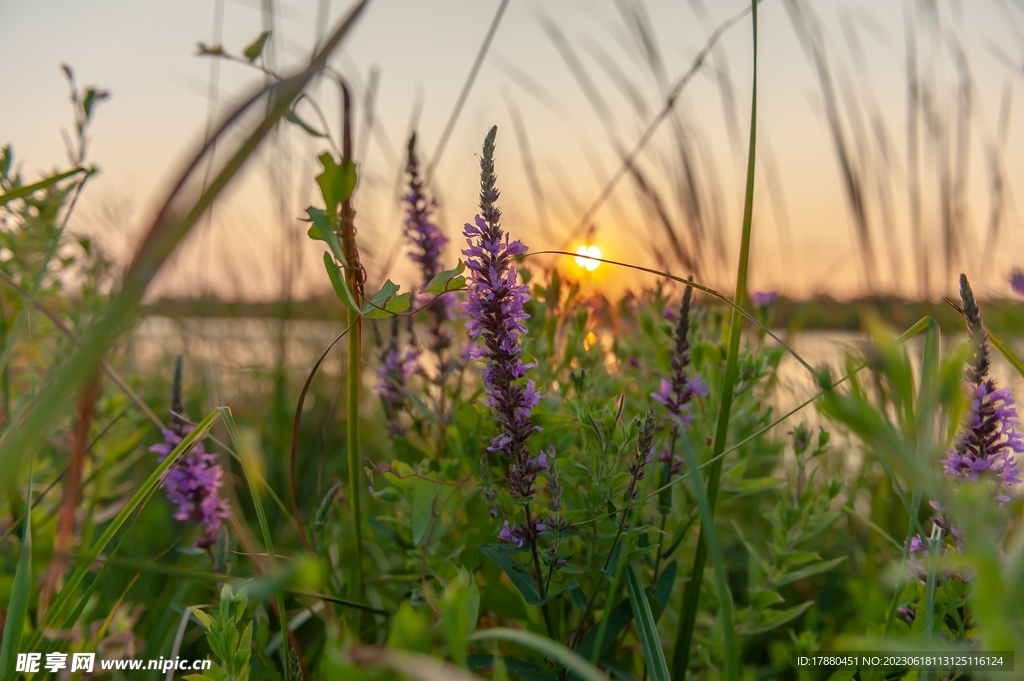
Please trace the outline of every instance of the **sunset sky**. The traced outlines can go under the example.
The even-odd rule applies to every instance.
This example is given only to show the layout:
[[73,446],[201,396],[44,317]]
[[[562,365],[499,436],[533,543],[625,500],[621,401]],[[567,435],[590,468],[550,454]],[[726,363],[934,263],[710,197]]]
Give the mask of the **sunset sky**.
[[[987,295],[1006,295],[1008,270],[1024,264],[1024,232],[1017,197],[1024,195],[1024,105],[1019,98],[1024,54],[1024,10],[1004,0],[927,3],[891,0],[813,2],[764,0],[760,10],[758,156],[752,267],[752,287],[800,297],[824,291],[844,298],[873,290],[910,296],[946,294],[955,286],[945,270],[966,271]],[[0,3],[0,143],[10,143],[26,180],[68,164],[61,132],[72,120],[60,63],[71,65],[79,83],[106,87],[113,95],[97,109],[88,158],[101,169],[72,222],[74,229],[93,232],[122,260],[129,258],[140,230],[182,165],[201,143],[210,117],[217,121],[264,82],[250,67],[196,56],[199,41],[239,54],[266,26],[272,30],[266,63],[285,74],[306,62],[318,36],[338,23],[349,3],[194,0],[171,2],[38,0]],[[536,250],[583,245],[585,238],[565,239],[663,103],[667,87],[685,72],[716,27],[745,8],[744,1],[510,0],[484,63],[433,177],[452,264],[458,256],[461,228],[475,213],[480,143],[491,124],[499,125],[497,166],[505,228]],[[371,280],[414,281],[405,257],[388,257],[400,243],[399,175],[413,122],[429,163],[500,0],[374,0],[331,64],[349,80],[356,94],[359,230]],[[699,280],[730,291],[737,254],[750,109],[751,25],[748,16],[727,30],[709,60],[681,95],[675,118],[662,124],[637,164],[688,249],[700,252]],[[298,218],[315,199],[316,158],[328,145],[289,125],[271,140],[161,275],[151,295],[211,295],[264,301],[281,295],[290,271],[292,293],[300,298],[330,289],[319,256]],[[688,273],[674,258],[662,227],[628,175],[594,218],[593,240],[608,257]],[[844,142],[864,203],[875,259],[873,271],[862,255],[819,77],[795,25],[808,5],[817,19]],[[908,163],[908,35],[913,37],[924,106],[917,164]],[[309,89],[338,137],[338,90],[326,79]],[[915,168],[921,190],[921,258],[915,252],[908,187]],[[592,284],[618,290],[655,281],[598,268]],[[628,22],[633,15],[652,28],[659,68],[652,68]],[[374,123],[368,136],[364,102],[375,81]],[[323,127],[311,108],[302,104],[298,113],[315,128]],[[572,261],[535,260],[582,274]],[[690,185],[699,199],[688,208],[679,195]],[[532,165],[542,194],[534,195],[526,169]],[[681,147],[691,163],[692,186],[682,170]],[[705,224],[703,237],[694,235],[695,210]],[[925,289],[919,264],[926,259],[931,280]],[[1001,180],[1003,192],[995,202],[992,186]]]

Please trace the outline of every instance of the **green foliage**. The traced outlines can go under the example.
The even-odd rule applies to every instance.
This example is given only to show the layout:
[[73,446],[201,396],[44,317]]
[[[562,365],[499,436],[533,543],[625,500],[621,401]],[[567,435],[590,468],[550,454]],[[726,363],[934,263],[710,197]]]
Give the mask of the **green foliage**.
[[[218,666],[210,676],[215,681],[248,681],[251,672],[250,665],[253,625],[251,620],[246,623],[240,634],[238,629],[246,615],[247,599],[244,587],[235,594],[230,585],[224,584],[220,594],[220,606],[215,616],[211,616],[196,608],[191,608],[191,614],[199,621],[206,631],[206,639],[212,652],[220,662]],[[186,677],[198,681],[207,677],[199,676]]]
[[[63,229],[91,170],[83,163],[85,132],[103,90],[73,90],[79,149],[71,168],[27,183],[17,174],[9,146],[0,154],[2,387],[1,456],[33,461],[28,474],[10,465],[4,541],[0,545],[0,606],[6,613],[0,671],[7,674],[18,651],[89,649],[109,655],[215,656],[218,665],[193,681],[354,678],[573,680],[785,677],[787,653],[876,643],[1020,649],[1024,634],[1024,559],[1019,500],[997,504],[989,480],[951,481],[940,465],[970,407],[960,379],[970,347],[942,351],[939,324],[926,318],[899,336],[867,319],[871,344],[848,360],[841,380],[815,369],[819,414],[776,414],[786,356],[811,369],[769,325],[767,310],[746,311],[746,270],[750,260],[756,115],[753,119],[736,299],[664,272],[661,284],[611,301],[556,267],[542,274],[529,259],[515,264],[530,293],[521,339],[528,375],[542,395],[530,417],[529,453],[537,475],[529,499],[512,494],[510,462],[496,455],[495,397],[484,394],[476,362],[460,351],[469,335],[445,304],[469,285],[464,262],[434,276],[421,293],[405,292],[390,279],[366,297],[351,204],[358,180],[353,160],[322,153],[316,182],[323,206],[307,208],[310,239],[323,242],[327,278],[349,315],[346,371],[289,373],[282,331],[281,362],[266,390],[259,376],[225,408],[219,376],[185,376],[185,413],[208,413],[161,464],[147,451],[167,410],[166,371],[141,370],[115,338],[132,320],[145,285],[261,139],[281,118],[320,138],[295,112],[300,81],[285,81],[259,131],[247,138],[228,173],[181,217],[155,224],[124,290],[111,296],[114,269],[93,242]],[[222,491],[232,504],[232,520],[216,545],[195,549],[193,518],[178,519],[160,492],[162,482],[201,440],[224,468]],[[685,361],[676,350],[681,287],[693,285]],[[108,379],[91,403],[80,385],[102,358]],[[662,381],[692,389],[685,411],[668,409]],[[396,418],[360,393],[373,373]],[[234,60],[259,64],[270,36],[265,32]],[[1006,343],[991,335],[991,344],[1024,376],[1023,365]],[[361,346],[363,337],[377,340],[377,362]],[[927,556],[908,550],[914,537],[927,542]],[[219,45],[202,53],[228,59]]]

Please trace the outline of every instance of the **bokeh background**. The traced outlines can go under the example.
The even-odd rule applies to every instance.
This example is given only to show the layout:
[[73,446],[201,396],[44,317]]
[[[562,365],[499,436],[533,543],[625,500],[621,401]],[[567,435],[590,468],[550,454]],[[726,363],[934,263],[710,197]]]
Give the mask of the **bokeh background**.
[[[439,201],[441,225],[452,239],[447,259],[457,258],[461,228],[475,213],[478,147],[489,125],[499,126],[498,169],[507,228],[534,250],[597,244],[605,256],[688,274],[728,292],[737,255],[751,83],[749,19],[727,28],[634,165],[591,219],[581,220],[716,28],[745,9],[743,1],[569,0],[556,2],[477,0],[380,0],[372,3],[331,67],[352,83],[357,121],[355,147],[360,169],[358,224],[371,280],[413,281],[401,249],[401,185],[405,143],[414,128]],[[796,300],[826,293],[844,300],[877,293],[932,300],[955,291],[955,275],[964,270],[986,298],[1008,296],[1007,273],[1020,263],[1024,237],[1017,198],[1022,187],[1024,111],[1018,103],[1024,57],[1024,5],[1008,0],[962,2],[765,0],[761,10],[757,181],[751,281]],[[74,230],[93,233],[121,263],[130,260],[139,230],[167,190],[167,183],[222,115],[262,84],[264,76],[251,66],[197,54],[200,41],[237,55],[263,30],[271,31],[265,65],[286,74],[305,62],[318,39],[348,8],[340,1],[270,2],[213,0],[168,2],[42,0],[0,4],[0,138],[12,143],[28,180],[67,161],[63,131],[71,123],[61,62],[72,66],[78,81],[110,90],[92,125],[89,159],[101,169],[71,222]],[[149,297],[250,301],[314,298],[329,291],[316,248],[299,219],[313,198],[316,155],[329,144],[291,125],[281,128],[161,274]],[[339,133],[339,97],[334,84],[323,80],[310,90],[335,141]],[[489,29],[500,12],[494,36],[445,146],[441,139]],[[589,279],[609,294],[652,282],[601,267]],[[323,132],[324,124],[308,102],[298,108],[308,124]],[[572,261],[547,259],[546,265],[572,268]]]

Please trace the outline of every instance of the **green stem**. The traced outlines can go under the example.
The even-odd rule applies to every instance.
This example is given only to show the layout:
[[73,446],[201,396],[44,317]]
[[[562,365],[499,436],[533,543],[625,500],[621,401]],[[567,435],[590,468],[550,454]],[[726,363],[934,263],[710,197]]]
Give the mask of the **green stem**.
[[[738,374],[738,355],[741,337],[741,318],[735,308],[731,312],[728,352],[717,424],[712,453],[713,460],[707,484],[707,500],[710,513],[714,513],[722,466],[722,458],[717,458],[724,450],[727,437],[733,392]],[[752,0],[753,72],[748,160],[740,255],[737,273],[735,301],[738,308],[746,307],[747,270],[749,262],[755,171],[757,83],[757,24],[758,0]],[[706,560],[708,556],[707,537],[709,529],[702,520],[698,545],[690,578],[684,594],[683,609],[673,657],[673,677],[678,681],[685,680]]]
[[[546,590],[544,580],[543,572],[538,552],[536,536],[532,536],[531,547],[532,556],[536,573],[536,578],[539,594],[542,601],[546,596]],[[555,638],[547,602],[541,604],[542,613],[548,637],[554,640]],[[531,529],[531,534],[535,535],[533,522],[529,503],[524,505],[527,527]]]
[[361,319],[355,311],[349,310],[349,320],[352,325],[348,340],[348,391],[347,440],[349,479],[349,498],[353,519],[356,557],[356,595],[360,597],[364,596],[364,580],[362,560],[361,493],[362,488],[359,437],[359,419],[361,356]]
[[671,483],[673,461],[675,453],[675,447],[678,435],[678,427],[674,425],[672,429],[669,450],[669,459],[664,465],[664,480],[662,496],[660,500],[661,515],[658,550],[656,556],[653,574],[653,583],[657,584],[660,566],[663,556],[666,524],[671,507],[672,491],[669,487]]

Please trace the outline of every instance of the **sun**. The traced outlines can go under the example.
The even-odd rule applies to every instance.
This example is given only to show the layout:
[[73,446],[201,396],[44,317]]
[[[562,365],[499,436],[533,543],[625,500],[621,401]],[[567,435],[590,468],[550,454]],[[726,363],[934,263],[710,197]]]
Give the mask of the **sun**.
[[577,249],[575,261],[578,266],[585,269],[589,272],[597,269],[601,263],[597,259],[601,258],[601,251],[597,246],[591,245],[589,246],[581,246]]

